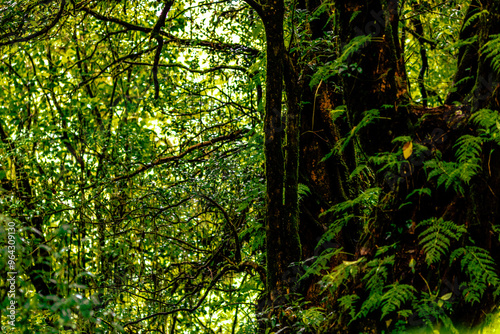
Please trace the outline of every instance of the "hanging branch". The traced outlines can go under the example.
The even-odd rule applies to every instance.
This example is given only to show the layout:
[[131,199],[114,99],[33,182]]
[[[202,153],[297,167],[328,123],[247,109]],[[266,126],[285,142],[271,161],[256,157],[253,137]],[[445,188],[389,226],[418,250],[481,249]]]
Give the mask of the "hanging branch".
[[[65,0],[62,0],[61,3],[59,10],[56,15],[55,19],[47,26],[39,31],[25,37],[1,43],[0,42],[0,46],[9,45],[20,42],[23,42],[31,40],[48,32],[57,24],[62,16],[62,15],[66,2]],[[0,39],[4,39],[5,37],[9,36],[9,34],[5,34],[7,35],[0,36]]]
[[414,17],[412,20],[415,27],[415,34],[420,46],[420,53],[422,61],[422,66],[419,73],[418,78],[418,83],[422,97],[423,107],[426,108],[428,104],[428,97],[424,82],[425,71],[429,68],[427,55],[424,45],[426,41],[423,36],[423,29],[421,21],[419,16]]
[[160,60],[162,48],[163,48],[164,42],[163,38],[160,34],[161,29],[165,24],[166,17],[173,3],[173,0],[169,0],[165,5],[155,25],[152,30],[150,39],[155,38],[158,44],[155,55],[154,60],[152,72],[153,76],[154,88],[155,92],[154,99],[159,99],[159,92],[158,69],[158,65]]
[[189,147],[183,152],[177,155],[160,158],[154,161],[149,164],[142,166],[135,171],[129,174],[120,176],[112,179],[113,182],[125,179],[128,179],[138,174],[146,171],[154,167],[168,162],[175,161],[180,159],[189,153],[196,150],[204,147],[209,146],[215,143],[227,140],[230,141],[239,138],[244,131],[242,130],[238,130],[226,135],[217,137],[211,140],[196,144]]

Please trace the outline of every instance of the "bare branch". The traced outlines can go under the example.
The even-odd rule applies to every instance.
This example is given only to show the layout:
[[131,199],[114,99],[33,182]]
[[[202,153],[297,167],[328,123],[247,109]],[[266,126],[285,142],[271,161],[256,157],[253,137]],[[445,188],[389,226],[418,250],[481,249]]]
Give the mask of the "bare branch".
[[[62,15],[66,2],[65,0],[62,0],[61,3],[59,10],[56,15],[55,19],[47,26],[39,31],[32,34],[28,36],[22,38],[16,39],[6,42],[0,43],[0,46],[9,45],[16,43],[23,42],[31,40],[48,32],[57,24],[62,16]],[[4,36],[0,36],[0,40],[1,39],[5,38],[5,34]]]
[[87,13],[93,16],[99,20],[103,21],[116,23],[130,30],[146,32],[147,33],[151,32],[153,29],[133,24],[113,17],[108,17],[90,9],[86,7],[83,7],[82,10]]
[[[168,64],[158,64],[159,67],[163,67],[170,68],[174,67],[183,69],[193,73],[205,74],[217,71],[226,69],[231,70],[236,70],[247,73],[248,69],[242,66],[230,65],[222,65],[213,67],[206,69],[193,69],[183,64],[177,63],[170,63]],[[135,62],[125,61],[125,63],[133,65],[146,66],[154,66],[154,64],[147,63],[143,62]],[[253,73],[248,73],[250,75]]]
[[152,72],[153,76],[154,88],[155,92],[154,99],[158,99],[159,97],[159,91],[158,70],[158,66],[160,59],[162,49],[164,44],[163,39],[160,35],[156,39],[158,43],[158,46],[156,50],[154,60]]
[[178,155],[160,158],[156,160],[149,164],[142,166],[132,173],[114,178],[112,181],[117,181],[130,178],[136,175],[146,171],[156,166],[180,159],[189,153],[196,150],[204,147],[209,146],[215,143],[227,140],[234,140],[240,137],[244,132],[244,130],[237,130],[228,135],[222,136],[217,137],[211,140],[196,144],[189,147],[183,152]]

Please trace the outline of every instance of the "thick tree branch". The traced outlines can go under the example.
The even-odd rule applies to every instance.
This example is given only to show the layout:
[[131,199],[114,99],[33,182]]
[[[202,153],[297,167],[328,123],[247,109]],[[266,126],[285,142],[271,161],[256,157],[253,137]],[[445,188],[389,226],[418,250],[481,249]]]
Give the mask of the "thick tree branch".
[[153,38],[157,40],[158,46],[155,54],[152,72],[154,85],[155,94],[154,98],[157,99],[159,98],[159,91],[158,70],[158,65],[160,60],[161,54],[162,49],[164,44],[163,38],[160,34],[161,29],[165,24],[165,20],[171,7],[174,1],[172,0],[166,3],[155,25],[152,30],[150,39]]
[[154,99],[158,99],[159,97],[159,91],[158,70],[158,66],[160,59],[162,49],[164,44],[163,39],[163,37],[157,35],[156,39],[158,43],[158,45],[155,54],[152,72],[153,76],[154,88],[155,92]]
[[156,160],[149,164],[142,166],[132,173],[114,178],[112,181],[117,181],[130,178],[136,175],[144,172],[156,166],[180,159],[189,153],[196,150],[204,147],[209,146],[215,143],[227,140],[229,141],[234,140],[240,137],[244,132],[244,130],[237,130],[228,135],[222,136],[217,137],[211,140],[196,144],[189,147],[182,153],[174,156],[160,158]]
[[244,0],[251,8],[255,10],[260,17],[261,17],[265,14],[264,13],[263,5],[262,5],[258,2],[255,0]]
[[[193,69],[183,64],[177,63],[161,64],[161,63],[157,66],[168,68],[181,68],[187,71],[194,73],[205,74],[217,71],[226,69],[231,70],[235,70],[247,73],[249,75],[253,75],[253,73],[248,73],[248,68],[240,66],[232,65],[222,65],[213,67],[206,69]],[[144,62],[134,62],[126,61],[124,62],[131,65],[146,66],[154,66],[153,64]]]
[[151,33],[151,38],[157,38],[159,35],[162,27],[165,26],[165,21],[169,11],[174,1],[170,0],[171,1],[167,1],[154,27]]
[[[65,0],[62,0],[61,3],[59,10],[56,15],[55,19],[47,26],[39,31],[32,34],[28,36],[22,38],[16,39],[6,42],[0,43],[0,46],[9,45],[16,43],[23,42],[31,40],[48,32],[57,24],[62,16],[62,15],[66,2]],[[4,36],[0,36],[0,40],[1,39],[5,38],[5,34]]]
[[258,274],[263,284],[266,285],[266,269],[262,266],[255,262],[251,261],[242,261],[239,266],[242,268],[255,270]]
[[81,10],[93,16],[97,19],[102,21],[111,22],[118,24],[130,30],[146,32],[147,33],[151,32],[153,30],[152,28],[144,27],[127,22],[113,17],[109,17],[101,14],[86,7],[82,7],[82,9]]
[[250,47],[239,44],[224,43],[220,42],[203,40],[198,40],[179,38],[172,35],[168,33],[161,32],[162,35],[169,38],[169,40],[164,42],[172,43],[176,43],[185,46],[195,47],[197,46],[208,47],[212,49],[217,51],[234,53],[236,54],[241,53],[245,53],[249,54],[253,56],[257,56],[261,51]]
[[435,48],[437,44],[436,41],[431,40],[422,35],[421,35],[414,30],[405,26],[404,25],[403,30],[408,32],[421,42],[424,42],[430,45],[433,50]]
[[[168,38],[168,41],[163,41],[166,43],[177,43],[184,46],[200,46],[213,48],[214,50],[236,52],[238,51],[255,55],[259,54],[262,51],[239,44],[230,44],[213,41],[197,40],[178,38],[171,34],[160,30],[158,30],[158,35]],[[159,26],[157,22],[154,28],[150,28],[137,25],[112,17],[105,16],[88,8],[84,7],[81,9],[96,18],[96,19],[108,22],[112,22],[120,25],[130,30],[141,31],[147,33],[152,33],[157,26]]]

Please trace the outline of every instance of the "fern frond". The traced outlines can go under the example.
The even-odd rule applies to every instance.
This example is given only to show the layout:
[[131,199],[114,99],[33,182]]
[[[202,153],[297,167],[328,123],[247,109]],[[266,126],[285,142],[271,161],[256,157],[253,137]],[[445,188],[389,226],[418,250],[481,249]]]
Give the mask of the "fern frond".
[[445,189],[449,189],[451,185],[454,190],[463,194],[463,188],[460,182],[460,177],[459,165],[455,162],[448,162],[435,159],[428,161],[424,162],[424,167],[429,170],[428,177],[429,180],[437,176],[437,186],[445,185]]
[[400,284],[396,282],[388,286],[389,289],[383,294],[382,299],[382,313],[381,320],[390,313],[395,311],[401,308],[405,303],[414,299],[416,290],[413,286],[405,284]]
[[416,299],[413,306],[419,319],[425,323],[429,329],[434,329],[434,322],[441,322],[449,331],[446,333],[459,334],[458,330],[453,326],[453,322],[450,318],[445,312],[445,307],[439,303],[443,301],[434,297],[426,293],[423,293],[423,298]]
[[[446,189],[453,187],[454,190],[463,194],[464,193],[462,185],[464,183],[468,185],[471,179],[482,170],[481,163],[481,158],[483,138],[470,135],[462,135],[457,141],[454,146],[456,149],[455,155],[458,160],[455,162],[441,161],[437,159],[433,159],[424,163],[425,168],[429,171],[428,180],[437,176],[437,187],[444,185]],[[477,114],[473,116],[474,121],[482,123],[491,122],[490,120],[486,121],[483,113]]]
[[380,118],[380,113],[378,109],[372,109],[364,112],[364,115],[360,122],[355,126],[351,130],[347,137],[342,139],[337,142],[338,150],[341,152],[343,152],[351,140],[351,139],[356,137],[357,133],[368,125],[374,122],[375,120]]
[[326,242],[328,242],[335,238],[340,232],[341,231],[343,227],[347,225],[351,219],[355,217],[353,214],[345,214],[340,217],[340,218],[335,220],[329,225],[328,229],[323,235],[319,241],[316,247],[319,247]]
[[448,250],[452,239],[458,240],[462,234],[467,232],[465,227],[457,225],[451,221],[445,221],[441,218],[437,219],[434,217],[423,221],[418,224],[417,227],[427,227],[419,236],[420,241],[419,243],[422,247],[426,255],[426,263],[429,265],[439,262],[441,258]]
[[[315,260],[312,265],[306,268],[305,273],[300,277],[299,281],[306,279],[311,276],[318,275],[324,270],[329,269],[328,263],[331,258],[342,252],[342,248],[330,248],[323,251]],[[314,258],[309,259],[304,261],[305,262]]]
[[445,189],[449,189],[451,187],[457,192],[464,194],[462,183],[468,184],[473,176],[477,175],[481,171],[480,160],[474,159],[470,159],[462,163],[441,161],[436,159],[424,162],[424,167],[429,170],[428,179],[430,179],[437,176],[437,186],[445,185]]
[[378,291],[371,293],[368,298],[364,301],[360,309],[360,310],[352,320],[352,321],[357,319],[364,318],[371,312],[379,308],[381,304],[382,300],[382,293],[381,291]]
[[367,289],[371,292],[375,291],[379,291],[381,292],[385,284],[388,274],[388,269],[394,265],[395,258],[394,255],[386,257],[382,259],[375,259],[368,262],[366,266],[367,273],[365,275],[362,280],[366,285]]
[[474,113],[471,118],[474,123],[480,127],[479,129],[483,136],[489,140],[492,140],[500,144],[500,112],[488,109],[481,109]]
[[464,289],[462,292],[466,302],[473,304],[477,301],[479,303],[486,289],[491,286],[495,289],[494,295],[498,296],[500,292],[500,280],[496,271],[495,265],[495,261],[490,255],[488,251],[482,248],[474,246],[468,246],[455,250],[451,255],[451,262],[461,258],[461,268],[469,278],[469,282],[461,284]]
[[471,160],[480,161],[479,157],[481,154],[483,141],[480,137],[476,137],[471,135],[462,135],[457,141],[454,147],[457,147],[456,155],[458,163],[465,163]]
[[352,320],[355,316],[355,306],[356,302],[361,298],[355,294],[351,294],[353,295],[347,295],[342,297],[338,299],[340,309],[345,313],[347,313],[348,312]]
[[395,153],[389,153],[383,152],[385,153],[380,153],[376,155],[369,158],[369,162],[377,166],[382,166],[378,171],[380,173],[387,169],[391,171],[398,172],[402,163],[399,152]]
[[459,176],[467,185],[471,178],[478,173],[481,169],[481,157],[483,140],[479,137],[474,136],[470,135],[464,135],[459,138],[454,146],[457,148],[456,154],[457,160],[459,164]]
[[333,291],[337,290],[341,285],[346,283],[350,278],[352,279],[357,276],[360,271],[360,264],[364,262],[366,258],[359,258],[358,260],[350,262],[344,260],[343,263],[335,267],[333,271],[327,275],[323,276],[321,283],[324,288],[329,288]]
[[366,46],[372,39],[372,35],[368,34],[366,35],[360,35],[353,38],[348,44],[344,46],[342,53],[338,59],[337,62],[343,64],[347,63],[347,60],[350,58],[357,52],[362,48]]
[[422,197],[424,195],[426,195],[431,196],[431,192],[432,193],[430,188],[419,188],[415,189],[406,196],[406,200],[407,199],[411,198],[414,194],[416,194],[420,197]]
[[[481,10],[471,16],[468,20],[464,22],[462,29],[462,30],[466,28],[470,25],[474,23],[476,20],[480,18],[480,16],[485,15],[489,13],[487,10]],[[479,10],[479,7],[478,9],[475,10]]]
[[364,190],[357,198],[339,203],[333,206],[321,214],[320,216],[330,213],[334,213],[336,217],[340,217],[330,224],[327,231],[323,235],[318,243],[318,246],[333,239],[352,218],[357,217],[353,214],[347,211],[358,208],[362,208],[367,217],[375,205],[377,205],[379,199],[381,188],[375,187]]
[[500,34],[496,34],[498,35],[493,35],[489,36],[490,40],[486,43],[483,46],[481,51],[485,54],[486,58],[487,59],[491,59],[491,64],[495,72],[500,73]]
[[357,197],[351,200],[348,200],[337,204],[323,213],[321,214],[323,215],[327,213],[334,212],[337,214],[341,214],[349,209],[351,209],[359,205],[364,205],[373,206],[377,204],[380,196],[381,188],[379,187],[374,187],[365,190]]
[[362,282],[365,283],[366,288],[369,292],[369,296],[363,303],[359,311],[353,319],[353,320],[365,317],[371,312],[379,308],[381,304],[382,300],[384,286],[385,286],[389,270],[394,264],[395,259],[394,254],[390,256],[387,256],[382,259],[376,258],[368,262],[365,267],[366,273],[362,279]]
[[298,183],[298,198],[299,202],[305,197],[311,194],[311,192],[309,188],[304,184],[300,183]]
[[346,45],[344,47],[341,54],[333,61],[328,62],[325,64],[317,68],[316,73],[313,75],[309,84],[311,88],[317,85],[319,82],[327,80],[331,77],[349,69],[347,65],[350,58],[361,49],[367,45],[372,39],[372,35],[368,34],[369,35],[362,35],[355,37]]

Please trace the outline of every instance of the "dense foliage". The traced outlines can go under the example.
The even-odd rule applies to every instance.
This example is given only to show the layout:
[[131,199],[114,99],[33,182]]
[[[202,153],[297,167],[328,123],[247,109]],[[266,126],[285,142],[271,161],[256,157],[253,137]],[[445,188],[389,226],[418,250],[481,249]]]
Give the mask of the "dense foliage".
[[494,1],[378,1],[286,0],[156,1],[76,0],[20,1],[0,0],[0,219],[1,223],[0,300],[2,328],[17,333],[377,333],[404,332],[411,329],[457,333],[492,320],[500,296],[500,200],[500,104],[499,100],[500,56],[499,4]]

